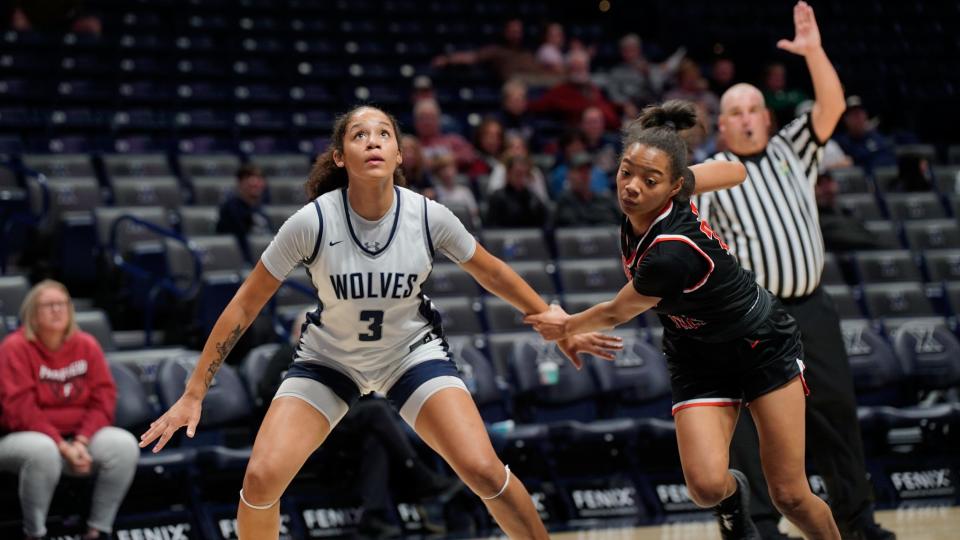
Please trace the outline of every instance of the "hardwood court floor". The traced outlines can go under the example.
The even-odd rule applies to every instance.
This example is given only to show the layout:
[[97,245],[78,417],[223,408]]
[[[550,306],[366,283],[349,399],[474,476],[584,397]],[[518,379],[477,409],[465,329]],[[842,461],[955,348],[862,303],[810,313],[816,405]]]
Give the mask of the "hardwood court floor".
[[[896,532],[899,540],[954,540],[960,537],[960,507],[948,507],[946,508],[923,508],[883,511],[877,512],[877,519],[884,526]],[[558,540],[721,540],[716,526],[714,522],[696,522],[648,527],[608,529],[598,529],[574,532],[551,534],[551,538]],[[795,528],[789,525],[786,529],[789,534],[799,536]]]

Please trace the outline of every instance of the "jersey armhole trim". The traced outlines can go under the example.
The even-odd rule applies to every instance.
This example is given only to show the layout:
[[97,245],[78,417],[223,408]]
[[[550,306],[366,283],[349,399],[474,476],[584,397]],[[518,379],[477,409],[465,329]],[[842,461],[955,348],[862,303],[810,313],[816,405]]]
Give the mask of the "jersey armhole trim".
[[428,204],[427,199],[425,196],[423,199],[423,216],[424,226],[429,254],[431,259],[435,259],[435,249],[431,234],[429,225],[428,212]]
[[694,241],[683,235],[658,235],[638,258],[635,264],[638,266],[649,251],[658,243],[669,241],[678,241],[687,244],[707,260],[709,266],[708,270],[701,280],[696,283],[693,287],[682,290],[684,294],[693,292],[705,285],[714,270],[715,265],[711,257],[702,250]]
[[304,265],[309,265],[313,263],[319,252],[322,244],[323,228],[323,215],[318,200],[314,199],[313,203],[318,217],[319,227],[317,236],[312,254],[308,258],[304,260]]

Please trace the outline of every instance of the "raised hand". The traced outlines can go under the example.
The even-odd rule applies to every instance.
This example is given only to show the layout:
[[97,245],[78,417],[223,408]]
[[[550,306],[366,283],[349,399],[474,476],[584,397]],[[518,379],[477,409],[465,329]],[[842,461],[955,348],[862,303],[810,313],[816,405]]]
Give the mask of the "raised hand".
[[158,452],[165,446],[180,427],[187,426],[187,436],[191,438],[195,435],[196,428],[201,416],[201,399],[185,394],[159,418],[151,424],[149,429],[141,436],[139,446],[143,448],[147,447],[150,443],[159,438],[159,442],[152,448],[154,453]]
[[623,349],[622,338],[598,333],[592,332],[573,336],[558,341],[558,346],[563,353],[578,370],[583,366],[579,354],[590,354],[606,360],[613,360],[615,352]]
[[553,304],[548,310],[541,313],[526,316],[522,322],[532,325],[535,330],[540,333],[543,338],[548,341],[555,341],[564,338],[566,334],[566,323],[570,316],[559,305]]
[[812,7],[804,1],[800,0],[794,7],[793,13],[795,30],[795,36],[793,40],[782,39],[778,41],[777,47],[797,55],[805,56],[818,50],[821,48],[821,37]]

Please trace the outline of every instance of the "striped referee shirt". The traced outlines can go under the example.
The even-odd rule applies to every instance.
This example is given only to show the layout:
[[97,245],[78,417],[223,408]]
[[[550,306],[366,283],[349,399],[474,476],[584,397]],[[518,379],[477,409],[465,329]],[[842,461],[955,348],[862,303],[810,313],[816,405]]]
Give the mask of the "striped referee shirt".
[[747,167],[747,179],[740,185],[728,190],[699,194],[694,200],[702,216],[729,246],[742,265],[755,273],[758,283],[780,298],[802,297],[811,294],[819,284],[824,262],[824,247],[814,192],[823,146],[814,132],[810,112],[792,121],[773,136],[762,153],[750,156],[738,156],[730,152],[719,152],[710,159],[740,161]]

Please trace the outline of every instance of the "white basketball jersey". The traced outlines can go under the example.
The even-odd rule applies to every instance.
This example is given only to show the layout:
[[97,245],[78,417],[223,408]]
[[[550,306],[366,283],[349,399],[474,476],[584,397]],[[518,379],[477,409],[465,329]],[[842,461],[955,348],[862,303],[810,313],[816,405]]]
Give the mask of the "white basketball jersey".
[[384,245],[363,245],[350,218],[346,189],[339,189],[320,196],[315,202],[320,214],[321,227],[317,256],[304,263],[320,298],[318,309],[308,316],[298,355],[302,360],[333,361],[361,370],[382,368],[408,354],[412,344],[419,342],[430,331],[435,336],[442,335],[439,314],[420,290],[432,269],[433,252],[428,229],[425,198],[407,189],[396,187],[396,204],[392,215],[387,217],[391,232]]

